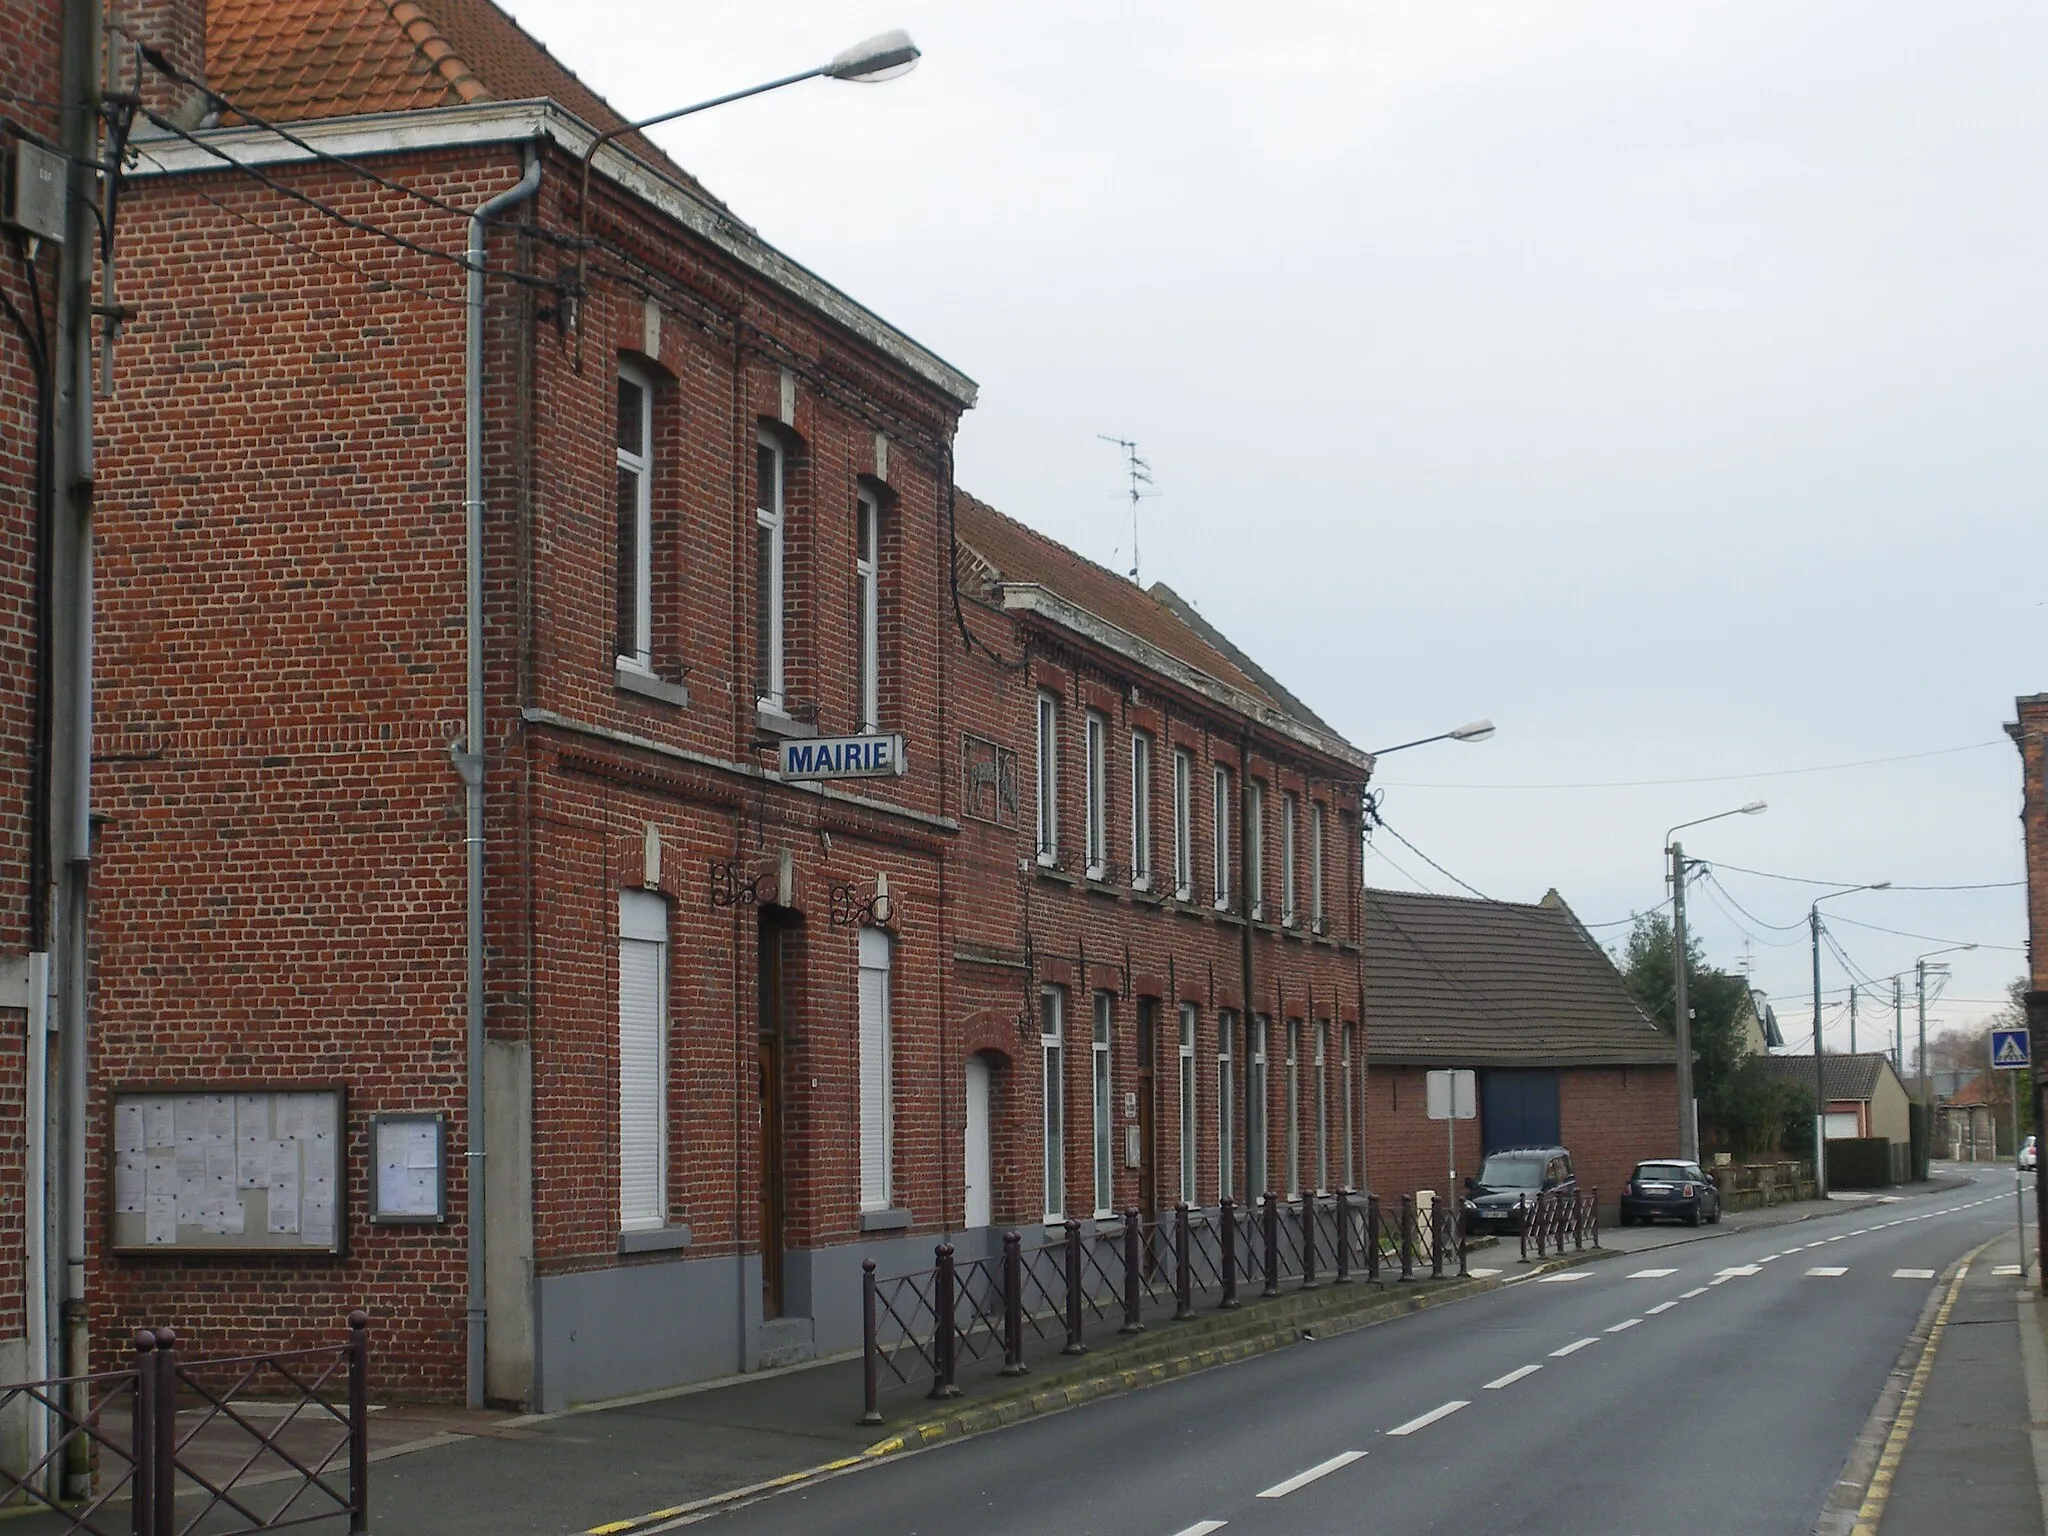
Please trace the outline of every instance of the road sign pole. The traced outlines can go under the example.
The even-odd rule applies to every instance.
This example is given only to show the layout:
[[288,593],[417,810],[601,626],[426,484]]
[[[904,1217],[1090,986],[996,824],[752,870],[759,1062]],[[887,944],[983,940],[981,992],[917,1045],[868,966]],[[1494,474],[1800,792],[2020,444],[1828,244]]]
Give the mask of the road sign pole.
[[2022,1286],[2029,1284],[2029,1267],[2025,1227],[2025,1205],[2022,1176],[2019,1164],[2019,1106],[2018,1083],[2015,1079],[2012,1084],[2012,1120],[2015,1167],[2016,1231]]
[[[2011,1073],[2024,1072],[2029,1083],[2034,1081],[2030,1028],[2011,1029],[1993,1029],[1991,1037],[1991,1062],[1994,1070]],[[2026,1283],[2028,1275],[2028,1256],[2026,1248],[2024,1191],[2019,1159],[2019,1086],[2017,1078],[2007,1078],[2012,1092],[2012,1143],[2015,1167],[2016,1231],[2022,1280]],[[2044,1260],[2044,1281],[2048,1281],[2048,1260]]]

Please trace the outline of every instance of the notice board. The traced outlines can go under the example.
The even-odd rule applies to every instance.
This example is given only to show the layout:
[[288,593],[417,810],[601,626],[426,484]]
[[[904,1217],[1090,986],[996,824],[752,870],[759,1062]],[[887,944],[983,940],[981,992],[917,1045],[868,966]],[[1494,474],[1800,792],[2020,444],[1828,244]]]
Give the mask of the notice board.
[[346,1240],[346,1101],[341,1086],[205,1086],[114,1090],[108,1154],[112,1250],[132,1254],[268,1254],[282,1257],[342,1255]]

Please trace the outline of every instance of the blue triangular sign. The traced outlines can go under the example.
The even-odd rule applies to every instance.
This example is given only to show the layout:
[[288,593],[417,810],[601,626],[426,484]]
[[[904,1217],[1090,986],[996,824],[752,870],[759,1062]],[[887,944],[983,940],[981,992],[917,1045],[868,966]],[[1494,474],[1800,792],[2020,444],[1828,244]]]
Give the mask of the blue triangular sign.
[[2028,1050],[2018,1034],[2000,1034],[1994,1064],[2002,1067],[2026,1066],[2028,1062]]

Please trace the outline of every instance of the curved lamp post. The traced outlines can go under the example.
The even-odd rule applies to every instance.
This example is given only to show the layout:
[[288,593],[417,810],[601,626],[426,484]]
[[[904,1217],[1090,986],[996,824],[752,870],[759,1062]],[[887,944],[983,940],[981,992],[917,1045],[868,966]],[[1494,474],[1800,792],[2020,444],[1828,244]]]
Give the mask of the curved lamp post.
[[1496,727],[1490,718],[1480,718],[1452,730],[1371,752],[1367,755],[1375,758],[1410,748],[1446,740],[1465,742],[1485,741],[1496,733]]
[[1821,902],[1845,895],[1890,888],[1891,882],[1887,880],[1825,893],[1814,899],[1810,909],[1810,929],[1812,952],[1813,998],[1813,1041],[1815,1064],[1815,1091],[1816,1101],[1815,1126],[1816,1195],[1824,1199],[1828,1194],[1825,1167],[1825,1129],[1827,1100],[1824,1092],[1823,1069],[1824,1046],[1822,1033],[1820,951],[1821,922],[1818,909]]
[[1665,851],[1670,861],[1669,877],[1673,891],[1673,923],[1675,1030],[1680,1156],[1687,1161],[1697,1161],[1699,1153],[1696,1115],[1694,1105],[1687,943],[1685,920],[1685,866],[1682,848],[1675,840],[1676,831],[1738,815],[1757,815],[1768,809],[1766,801],[1758,800],[1737,808],[1679,824],[1667,830]]

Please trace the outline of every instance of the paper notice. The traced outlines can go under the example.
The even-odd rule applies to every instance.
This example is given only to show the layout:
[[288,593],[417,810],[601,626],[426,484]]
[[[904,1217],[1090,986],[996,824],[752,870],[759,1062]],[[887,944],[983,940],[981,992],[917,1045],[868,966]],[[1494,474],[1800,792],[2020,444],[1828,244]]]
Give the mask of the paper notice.
[[239,1139],[253,1138],[268,1140],[271,1135],[269,1096],[260,1094],[235,1095],[236,1134]]
[[222,1214],[217,1202],[209,1199],[201,1202],[198,1211],[198,1224],[204,1234],[217,1235],[221,1232]]
[[177,1139],[174,1121],[173,1103],[169,1098],[148,1099],[143,1102],[145,1149],[151,1149],[174,1145]]
[[288,1195],[274,1184],[268,1193],[268,1204],[266,1228],[270,1234],[291,1234],[299,1231],[299,1203],[295,1187]]
[[145,1199],[168,1198],[175,1199],[177,1191],[177,1166],[175,1157],[158,1154],[145,1154]]
[[305,1113],[305,1098],[300,1095],[285,1094],[278,1097],[275,1104],[276,1136],[282,1139],[295,1139],[303,1132]]
[[235,1182],[237,1167],[237,1146],[230,1136],[217,1139],[209,1138],[204,1147],[205,1170],[209,1182],[225,1182],[231,1185]]
[[205,1134],[208,1139],[232,1140],[235,1132],[235,1110],[233,1097],[225,1095],[210,1095],[205,1101]]
[[299,1143],[291,1140],[275,1140],[268,1143],[269,1189],[267,1228],[273,1234],[296,1233],[299,1229],[300,1184]]
[[334,1206],[331,1201],[317,1201],[309,1198],[304,1205],[301,1232],[302,1244],[308,1246],[333,1247],[335,1242]]
[[152,1196],[146,1200],[145,1223],[145,1243],[152,1245],[176,1244],[177,1236],[176,1197]]
[[234,1198],[224,1202],[220,1208],[219,1231],[224,1235],[241,1235],[245,1232],[246,1216],[246,1207],[240,1199]]
[[146,1209],[147,1158],[144,1153],[137,1151],[125,1151],[116,1154],[116,1211],[120,1213],[143,1213]]
[[206,1127],[206,1099],[199,1095],[182,1095],[175,1099],[175,1127],[177,1140],[181,1142],[198,1140],[204,1134]]
[[326,1094],[301,1096],[302,1134],[310,1137],[324,1134],[331,1135],[334,1130],[334,1100]]
[[178,1143],[175,1154],[176,1167],[181,1184],[189,1182],[195,1184],[204,1177],[207,1168],[205,1144],[197,1139]]
[[237,1142],[236,1171],[237,1184],[244,1189],[267,1188],[269,1183],[269,1140],[265,1136],[245,1135]]
[[138,1153],[146,1150],[144,1118],[140,1103],[129,1102],[117,1104],[115,1111],[115,1152],[120,1153]]
[[431,1169],[439,1167],[439,1126],[433,1123],[406,1124],[405,1157],[406,1166],[413,1169]]
[[334,1139],[332,1132],[313,1130],[303,1139],[305,1171],[309,1178],[318,1173],[331,1174],[336,1165]]

